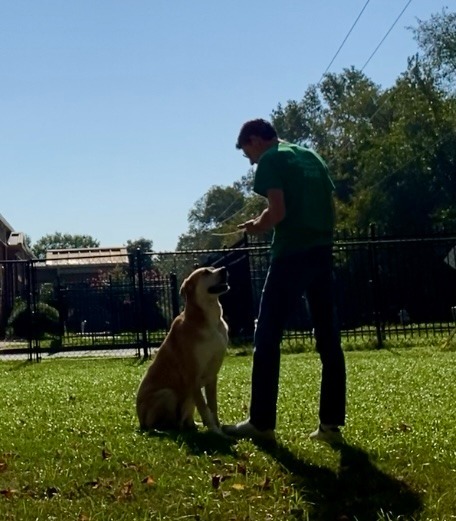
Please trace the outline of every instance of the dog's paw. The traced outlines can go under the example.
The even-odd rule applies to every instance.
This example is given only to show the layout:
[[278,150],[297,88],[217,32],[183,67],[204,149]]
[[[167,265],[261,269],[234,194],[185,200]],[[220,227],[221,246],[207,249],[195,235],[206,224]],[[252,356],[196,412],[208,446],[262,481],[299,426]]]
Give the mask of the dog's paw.
[[211,428],[210,427],[209,431],[212,432],[217,435],[226,440],[232,440],[232,437],[224,433],[220,426],[215,426]]

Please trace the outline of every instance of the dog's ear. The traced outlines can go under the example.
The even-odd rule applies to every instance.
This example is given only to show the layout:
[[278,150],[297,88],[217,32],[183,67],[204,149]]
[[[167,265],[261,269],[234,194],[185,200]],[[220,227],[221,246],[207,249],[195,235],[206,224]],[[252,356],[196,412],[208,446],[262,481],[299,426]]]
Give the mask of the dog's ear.
[[191,290],[192,284],[192,280],[191,282],[190,277],[187,277],[183,282],[180,288],[180,295],[186,298]]
[[182,296],[186,296],[186,292],[188,284],[188,279],[184,279],[183,283],[181,284],[180,291],[180,295]]

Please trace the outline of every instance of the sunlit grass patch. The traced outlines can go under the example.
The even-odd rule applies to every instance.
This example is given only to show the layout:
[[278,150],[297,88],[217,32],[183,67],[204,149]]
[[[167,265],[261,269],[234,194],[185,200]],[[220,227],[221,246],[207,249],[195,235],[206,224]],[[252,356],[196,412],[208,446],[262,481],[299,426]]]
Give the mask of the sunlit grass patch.
[[[283,355],[278,410],[278,448],[259,447],[247,440],[232,444],[200,429],[198,433],[152,435],[138,431],[134,406],[136,390],[146,365],[130,360],[51,360],[35,364],[11,362],[0,363],[0,515],[3,520],[64,520],[231,519],[235,520],[294,519],[412,520],[453,519],[455,514],[456,464],[455,352],[431,348],[388,349],[346,353],[348,382],[347,447],[341,452],[308,441],[308,433],[317,426],[320,362],[315,352]],[[247,417],[252,357],[248,356],[228,356],[219,376],[220,418],[227,424]]]

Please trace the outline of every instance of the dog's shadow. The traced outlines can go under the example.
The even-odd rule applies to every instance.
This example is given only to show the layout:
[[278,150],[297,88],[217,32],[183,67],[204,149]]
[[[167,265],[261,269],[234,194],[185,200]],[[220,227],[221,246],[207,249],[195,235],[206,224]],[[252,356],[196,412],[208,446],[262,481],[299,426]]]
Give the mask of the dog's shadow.
[[257,444],[260,448],[269,454],[289,472],[304,501],[310,506],[309,519],[321,521],[348,520],[368,521],[377,520],[382,512],[389,519],[416,519],[422,509],[422,500],[419,494],[411,489],[405,482],[384,473],[373,464],[368,454],[360,449],[346,444],[333,449],[341,455],[339,469],[335,472],[327,468],[317,466],[299,458],[286,447],[279,444],[275,446]]
[[189,429],[187,430],[165,430],[167,431],[153,430],[147,431],[147,434],[152,437],[166,438],[172,440],[180,445],[185,444],[189,452],[194,455],[209,454],[220,454],[236,456],[235,446],[236,441],[205,429]]

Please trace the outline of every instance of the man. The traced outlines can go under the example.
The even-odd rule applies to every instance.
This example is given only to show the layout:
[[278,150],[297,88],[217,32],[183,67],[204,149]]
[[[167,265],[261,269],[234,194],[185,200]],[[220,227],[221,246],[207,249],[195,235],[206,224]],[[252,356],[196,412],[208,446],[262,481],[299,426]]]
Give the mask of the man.
[[313,323],[317,348],[322,364],[319,416],[320,423],[316,431],[310,433],[310,438],[332,444],[344,442],[340,428],[345,423],[345,364],[335,312],[332,265],[332,252],[334,221],[334,208],[332,196],[334,186],[325,163],[317,153],[309,149],[280,140],[274,127],[262,118],[245,122],[242,127],[236,145],[253,164],[257,164],[253,190],[267,199],[268,206],[259,216],[240,225],[248,234],[261,234],[273,228],[274,232],[271,248],[271,261],[262,294],[255,333],[251,388],[250,415],[248,419],[235,425],[224,425],[224,433],[235,437],[271,441],[275,440],[276,412],[279,384],[280,356],[280,343],[290,313],[306,292]]

